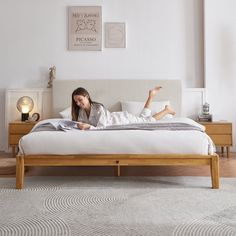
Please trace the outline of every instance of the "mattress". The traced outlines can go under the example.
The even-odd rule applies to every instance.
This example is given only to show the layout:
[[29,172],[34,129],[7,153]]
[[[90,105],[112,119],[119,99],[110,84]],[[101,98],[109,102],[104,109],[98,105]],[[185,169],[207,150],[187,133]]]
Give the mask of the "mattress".
[[85,131],[74,129],[69,132],[59,131],[44,131],[32,132],[22,137],[19,143],[19,149],[21,154],[30,155],[37,154],[48,155],[52,154],[61,155],[98,154],[191,154],[210,155],[214,153],[214,144],[206,133],[196,130],[109,130],[89,131]]

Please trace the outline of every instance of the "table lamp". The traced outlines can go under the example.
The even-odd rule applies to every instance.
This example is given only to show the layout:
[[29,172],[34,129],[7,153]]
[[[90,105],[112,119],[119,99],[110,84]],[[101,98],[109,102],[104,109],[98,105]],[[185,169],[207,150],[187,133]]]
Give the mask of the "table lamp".
[[17,107],[18,111],[20,111],[22,115],[21,116],[21,121],[25,121],[28,120],[29,116],[29,112],[31,112],[34,106],[34,102],[33,102],[32,98],[31,98],[28,96],[24,96],[20,98],[19,98],[17,102]]

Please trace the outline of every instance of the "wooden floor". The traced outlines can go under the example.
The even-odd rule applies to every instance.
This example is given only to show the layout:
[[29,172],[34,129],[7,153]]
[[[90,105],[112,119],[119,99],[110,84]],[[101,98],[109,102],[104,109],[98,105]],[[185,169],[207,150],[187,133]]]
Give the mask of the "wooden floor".
[[[179,167],[167,166],[161,166],[157,167],[121,167],[121,176],[210,176],[210,171],[208,166],[188,167],[183,167],[177,166]],[[26,174],[26,176],[35,176],[39,175],[42,176],[52,176],[50,175],[61,176],[75,175],[84,176],[114,176],[117,170],[113,167],[28,167]],[[220,177],[236,177],[236,153],[230,153],[230,158],[227,158],[226,155],[220,157]],[[0,153],[0,158],[12,158],[10,154]],[[8,177],[5,175],[0,175],[0,177]],[[11,174],[7,176],[12,176]]]

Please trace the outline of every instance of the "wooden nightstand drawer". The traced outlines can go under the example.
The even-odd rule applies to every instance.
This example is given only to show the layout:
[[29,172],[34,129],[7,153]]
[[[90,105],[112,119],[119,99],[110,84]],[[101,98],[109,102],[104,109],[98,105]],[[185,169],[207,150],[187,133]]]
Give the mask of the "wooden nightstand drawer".
[[29,133],[34,126],[37,122],[26,122],[17,121],[9,123],[8,132],[8,142],[10,147],[11,145],[12,149],[13,156],[15,156],[19,141],[21,137]]
[[12,134],[25,134],[29,132],[30,132],[34,125],[33,124],[27,125],[11,124],[10,123],[9,129],[9,133]]
[[227,153],[227,157],[229,157],[229,147],[233,145],[232,134],[232,123],[230,122],[218,122],[215,121],[211,122],[198,122],[207,128],[206,129],[206,133],[209,135],[216,146],[220,146],[222,154],[223,154],[224,151],[224,147],[226,147]]
[[15,135],[10,135],[9,140],[9,145],[18,145],[19,141],[22,136],[24,136],[24,133],[23,135],[21,134],[22,135],[18,134],[13,134]]
[[209,125],[205,124],[204,125],[206,128],[206,133],[211,134],[232,134],[232,125],[230,124],[213,124]]
[[232,136],[230,135],[214,135],[210,134],[210,136],[212,139],[215,145],[230,146],[232,145]]

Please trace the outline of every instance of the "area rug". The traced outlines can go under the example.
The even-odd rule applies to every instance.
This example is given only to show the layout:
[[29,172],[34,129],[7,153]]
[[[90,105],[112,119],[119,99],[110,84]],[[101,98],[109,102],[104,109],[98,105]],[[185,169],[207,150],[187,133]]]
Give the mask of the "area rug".
[[158,235],[163,236],[168,235],[181,236],[210,235],[214,236],[223,235],[236,235],[236,178],[221,178],[221,188],[217,190],[210,189],[211,181],[209,177],[81,177],[77,176],[57,177],[26,177],[24,190],[15,190],[15,178],[0,178],[0,235],[28,235],[39,236],[53,235],[57,236],[66,235],[102,235],[115,235],[119,236],[128,235]]

